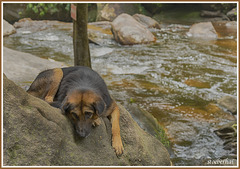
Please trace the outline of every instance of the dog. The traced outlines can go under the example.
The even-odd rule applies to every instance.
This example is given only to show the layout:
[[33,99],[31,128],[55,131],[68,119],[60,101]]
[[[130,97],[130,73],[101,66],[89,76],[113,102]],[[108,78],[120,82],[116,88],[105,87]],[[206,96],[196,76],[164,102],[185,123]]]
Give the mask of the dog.
[[115,150],[117,157],[123,153],[123,146],[120,134],[120,130],[119,121],[120,115],[119,108],[115,101],[111,97],[109,93],[106,85],[104,81],[99,74],[90,68],[82,66],[76,66],[74,67],[61,68],[49,69],[44,71],[39,74],[30,86],[27,92],[34,96],[42,99],[49,103],[50,105],[61,109],[63,113],[67,115],[71,122],[72,122],[77,133],[81,137],[87,137],[90,133],[92,125],[99,125],[99,117],[107,117],[111,120],[112,124],[112,146]]

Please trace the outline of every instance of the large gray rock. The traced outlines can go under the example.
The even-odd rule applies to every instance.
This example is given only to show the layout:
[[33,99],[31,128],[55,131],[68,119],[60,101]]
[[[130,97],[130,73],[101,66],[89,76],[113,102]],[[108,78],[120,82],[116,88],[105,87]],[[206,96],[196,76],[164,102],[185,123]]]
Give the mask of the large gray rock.
[[89,137],[82,139],[78,138],[72,126],[67,118],[61,114],[60,110],[52,107],[45,102],[28,94],[21,88],[17,86],[11,81],[7,79],[4,74],[3,81],[3,156],[3,164],[9,166],[38,166],[42,165],[47,166],[106,166],[130,166],[134,165],[145,166],[165,166],[170,165],[170,160],[168,152],[160,142],[154,137],[143,131],[132,118],[130,114],[119,104],[121,115],[120,120],[121,134],[124,147],[124,153],[119,159],[116,155],[111,145],[111,124],[107,118],[101,119],[102,124],[94,129]]
[[115,40],[120,43],[124,45],[142,44],[146,43],[155,42],[156,40],[155,36],[144,26],[138,22],[131,16],[125,13],[120,15],[112,22],[112,29],[114,36]]
[[140,14],[134,14],[133,17],[135,19],[140,23],[142,24],[148,28],[153,28],[160,29],[160,24],[155,20],[150,17]]
[[190,37],[206,39],[217,39],[218,37],[217,33],[213,26],[211,22],[200,22],[202,23],[197,23],[192,25],[190,28],[188,33],[186,34]]
[[40,72],[47,69],[66,66],[65,64],[52,60],[43,59],[27,53],[17,51],[4,47],[3,48],[3,71],[7,76],[10,79],[19,84],[20,83],[27,82],[33,80],[34,80],[35,76]]
[[4,19],[3,21],[3,36],[7,36],[15,33],[16,31],[14,27],[6,21]]

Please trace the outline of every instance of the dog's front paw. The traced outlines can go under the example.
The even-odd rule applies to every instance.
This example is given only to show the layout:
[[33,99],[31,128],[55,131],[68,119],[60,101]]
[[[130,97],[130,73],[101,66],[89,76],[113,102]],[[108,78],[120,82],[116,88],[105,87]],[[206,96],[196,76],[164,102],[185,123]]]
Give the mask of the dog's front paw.
[[101,122],[100,118],[97,118],[97,120],[96,118],[92,124],[93,127],[99,126],[101,123]]
[[115,150],[116,155],[119,156],[122,154],[124,149],[123,146],[120,135],[119,137],[113,137],[112,142],[112,146]]
[[46,95],[45,100],[47,103],[52,103],[53,101],[53,97],[51,96],[47,96]]

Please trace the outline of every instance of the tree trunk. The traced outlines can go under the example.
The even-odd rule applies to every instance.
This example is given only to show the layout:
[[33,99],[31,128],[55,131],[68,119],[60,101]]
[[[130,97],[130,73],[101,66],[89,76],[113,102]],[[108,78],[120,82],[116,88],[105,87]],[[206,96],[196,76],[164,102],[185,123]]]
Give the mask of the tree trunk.
[[73,38],[74,56],[74,65],[77,66],[87,66],[91,68],[91,61],[89,47],[88,36],[87,32],[88,14],[88,4],[84,3],[86,4],[75,4],[76,6],[76,20],[77,21],[73,20]]

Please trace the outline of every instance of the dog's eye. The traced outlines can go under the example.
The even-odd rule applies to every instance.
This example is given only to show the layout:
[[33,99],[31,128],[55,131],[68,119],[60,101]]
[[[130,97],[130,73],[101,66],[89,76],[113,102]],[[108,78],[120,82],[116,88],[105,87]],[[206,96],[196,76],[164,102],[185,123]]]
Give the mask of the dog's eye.
[[73,117],[73,118],[78,119],[79,119],[78,115],[74,112],[71,112]]
[[87,112],[86,110],[85,115],[85,119],[88,119],[92,117],[93,113],[91,112]]

